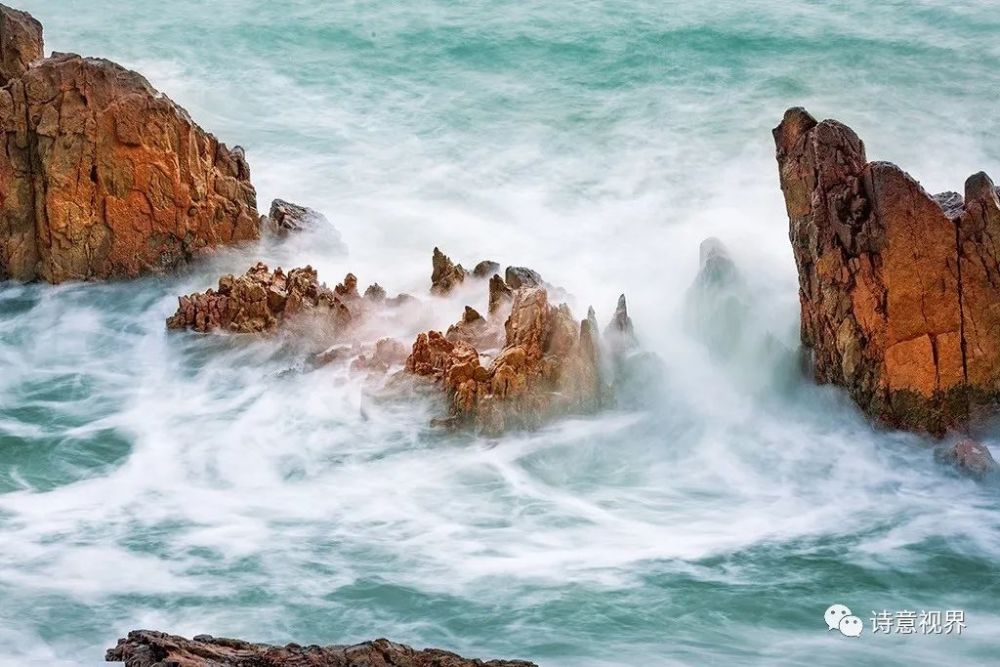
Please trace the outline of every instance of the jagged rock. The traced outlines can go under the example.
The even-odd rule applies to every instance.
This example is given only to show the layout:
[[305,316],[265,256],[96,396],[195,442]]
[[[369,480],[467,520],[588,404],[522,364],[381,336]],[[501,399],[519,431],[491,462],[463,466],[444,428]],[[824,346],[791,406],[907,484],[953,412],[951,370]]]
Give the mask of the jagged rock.
[[964,439],[950,445],[939,446],[934,453],[935,460],[943,464],[951,465],[960,473],[979,481],[1000,476],[1000,466],[995,460],[986,446],[972,440]]
[[943,434],[949,427],[966,425],[980,407],[993,404],[1000,392],[1000,315],[994,305],[1000,301],[1000,270],[997,265],[1000,237],[1000,208],[995,187],[983,173],[972,176],[966,184],[966,197],[961,206],[954,192],[932,198],[913,178],[889,162],[867,162],[863,144],[851,129],[833,120],[818,122],[802,108],[789,109],[774,132],[781,182],[790,222],[790,235],[799,275],[802,343],[812,351],[816,381],[844,386],[867,414],[889,425]]
[[381,287],[378,283],[373,283],[364,291],[364,298],[377,303],[381,303],[385,301],[387,296],[385,289]]
[[601,387],[596,333],[588,319],[578,324],[565,304],[555,307],[549,305],[546,291],[541,288],[523,288],[515,291],[511,314],[505,323],[505,344],[487,368],[482,365],[477,350],[464,340],[453,341],[435,331],[419,334],[405,368],[411,373],[432,378],[442,383],[450,405],[449,423],[455,425],[472,424],[481,432],[494,435],[511,428],[536,427],[549,417],[559,414],[588,411],[598,407],[604,393]]
[[515,290],[524,287],[544,287],[546,286],[539,273],[527,267],[518,267],[510,266],[506,268],[505,279],[506,283],[510,288]]
[[495,274],[489,281],[489,291],[488,312],[491,317],[496,316],[509,304],[513,303],[513,291],[499,275]]
[[[272,273],[264,263],[258,263],[241,276],[227,275],[220,278],[218,289],[180,297],[177,312],[166,321],[169,329],[192,329],[199,332],[222,330],[240,333],[260,333],[274,330],[288,317],[308,312],[321,312],[329,316],[336,326],[344,327],[351,321],[352,315],[342,296],[318,282],[316,271],[310,267],[293,269],[286,274],[279,268]],[[345,283],[354,277],[349,274]]]
[[[142,76],[109,61],[55,53],[50,58],[35,62],[0,91],[0,119],[4,148],[0,158],[0,279],[61,281],[127,277],[174,268],[204,249],[260,237],[255,195],[242,149],[229,149],[195,124],[184,110],[150,86]],[[21,24],[8,11],[0,25],[3,49],[18,39],[5,32]]]
[[723,358],[731,356],[741,344],[747,319],[750,313],[750,300],[739,272],[724,245],[718,239],[708,238],[700,246],[700,269],[685,298],[685,324],[690,333],[705,345],[713,355]]
[[453,653],[437,649],[418,650],[382,638],[356,645],[310,646],[291,644],[282,647],[203,635],[189,639],[156,631],[138,630],[119,640],[116,646],[107,651],[106,661],[124,663],[126,667],[288,667],[537,667],[533,662],[493,660],[486,661],[467,659]]
[[485,260],[478,263],[474,268],[472,273],[475,278],[482,279],[487,279],[498,272],[500,268],[500,264],[494,261]]
[[321,225],[329,225],[328,219],[316,210],[279,199],[274,199],[271,205],[266,224],[272,233],[279,235],[285,235],[291,232],[314,228]]
[[353,301],[360,298],[357,287],[357,277],[352,273],[348,273],[342,283],[338,283],[334,288],[334,292],[341,300],[348,301]]
[[496,349],[503,343],[504,331],[495,320],[488,320],[484,318],[473,308],[466,306],[461,321],[449,327],[446,333],[446,338],[452,342],[463,341],[480,351]]
[[0,4],[0,86],[6,86],[9,81],[19,77],[27,71],[31,63],[43,57],[43,28],[40,22],[26,12],[14,9]]
[[620,358],[636,348],[638,344],[634,331],[634,325],[628,314],[626,298],[623,293],[618,299],[615,312],[611,320],[605,329],[604,335],[610,349],[612,358]]
[[433,268],[432,275],[432,282],[431,293],[441,295],[450,293],[454,287],[462,283],[465,277],[465,271],[461,265],[455,265],[448,256],[444,255],[436,246],[433,252],[432,264]]

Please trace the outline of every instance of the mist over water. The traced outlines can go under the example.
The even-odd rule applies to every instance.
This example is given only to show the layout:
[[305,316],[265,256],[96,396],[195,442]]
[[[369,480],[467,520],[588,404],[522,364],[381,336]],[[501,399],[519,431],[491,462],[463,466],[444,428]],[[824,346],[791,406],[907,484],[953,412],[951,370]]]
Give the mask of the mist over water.
[[[1000,17],[988,2],[933,2],[499,3],[328,3],[302,0],[193,2],[20,0],[45,26],[47,49],[107,57],[138,70],[225,142],[245,146],[262,209],[276,196],[311,206],[327,214],[346,246],[305,234],[282,246],[227,251],[175,277],[89,285],[0,285],[0,664],[98,664],[117,637],[136,627],[282,643],[346,643],[380,636],[485,657],[526,658],[545,666],[716,664],[989,664],[1000,654],[1000,495],[933,465],[925,439],[872,429],[840,391],[811,385],[798,371],[797,285],[770,131],[789,105],[846,122],[865,140],[869,158],[896,161],[932,191],[957,190],[975,170],[1000,175],[998,89]],[[485,305],[485,291],[449,301],[426,298],[434,245],[468,266],[482,259],[533,267],[570,293],[579,318],[592,303],[603,327],[624,291],[642,343],[664,360],[663,386],[644,403],[493,440],[441,434],[428,426],[439,407],[428,399],[382,401],[358,378],[334,367],[298,373],[310,344],[291,335],[267,340],[168,333],[163,325],[179,294],[206,289],[225,271],[243,271],[259,259],[288,268],[311,263],[331,286],[346,274],[425,298],[426,308],[389,326],[401,339],[457,321],[463,304]],[[722,354],[692,335],[687,291],[698,271],[699,242],[720,237],[739,266],[745,308],[722,318],[734,339]],[[964,609],[968,627],[961,637],[871,636],[867,618],[881,610]],[[867,621],[860,640],[827,633],[822,612],[837,601]],[[700,307],[729,307],[707,293]]]

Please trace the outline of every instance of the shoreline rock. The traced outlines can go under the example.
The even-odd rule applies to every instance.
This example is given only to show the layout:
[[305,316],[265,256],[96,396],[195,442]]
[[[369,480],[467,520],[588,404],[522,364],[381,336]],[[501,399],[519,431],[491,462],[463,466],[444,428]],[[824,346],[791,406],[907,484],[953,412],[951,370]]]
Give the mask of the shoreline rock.
[[198,635],[191,639],[150,630],[137,630],[130,632],[106,653],[106,662],[124,663],[125,667],[163,667],[167,665],[178,667],[249,667],[253,665],[273,667],[538,667],[534,663],[518,660],[481,660],[464,658],[454,653],[430,648],[419,650],[383,638],[354,645],[306,646],[291,644],[281,646],[253,643],[235,639],[218,638],[207,635]]
[[151,86],[142,75],[106,60],[58,53],[42,60],[41,25],[27,14],[0,6],[0,48],[2,52],[4,88],[0,90],[0,125],[5,149],[0,155],[0,279],[52,282],[130,277],[177,268],[201,251],[260,238],[255,192],[242,148],[230,149],[192,121],[187,112]]
[[844,386],[864,412],[877,421],[892,427],[921,431],[940,437],[953,428],[967,428],[980,414],[992,411],[1000,395],[1000,317],[993,304],[1000,302],[1000,204],[995,186],[984,173],[967,179],[964,198],[954,192],[931,196],[909,175],[889,162],[868,162],[862,140],[848,127],[834,120],[818,121],[801,108],[792,108],[773,132],[800,286],[802,344],[812,352],[815,381]]

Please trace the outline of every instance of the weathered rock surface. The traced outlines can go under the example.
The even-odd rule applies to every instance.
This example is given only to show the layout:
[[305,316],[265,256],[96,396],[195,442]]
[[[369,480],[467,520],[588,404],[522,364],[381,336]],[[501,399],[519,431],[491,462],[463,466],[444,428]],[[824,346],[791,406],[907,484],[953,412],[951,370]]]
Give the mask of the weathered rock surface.
[[474,268],[472,273],[475,278],[482,279],[488,279],[500,270],[500,264],[494,261],[489,260],[485,260],[478,263]]
[[506,321],[504,346],[485,367],[475,347],[462,338],[453,336],[454,340],[435,331],[419,334],[406,363],[407,372],[439,381],[445,390],[449,406],[448,425],[472,425],[483,434],[494,435],[512,428],[533,428],[555,415],[591,411],[600,406],[607,393],[601,382],[598,333],[590,320],[576,321],[565,304],[556,307],[549,304],[547,290],[537,287],[515,289],[511,313]]
[[986,446],[973,440],[965,439],[950,445],[944,445],[936,448],[934,453],[935,459],[940,463],[953,466],[959,473],[980,481],[1000,476],[1000,465],[995,460]]
[[522,661],[493,660],[485,661],[464,658],[456,654],[437,649],[418,650],[382,638],[356,645],[306,646],[291,644],[282,647],[203,635],[189,639],[154,631],[140,630],[130,632],[126,638],[119,639],[118,644],[107,651],[106,661],[123,663],[128,667],[478,667],[537,667],[533,663]]
[[329,225],[327,218],[316,210],[280,199],[274,199],[271,205],[269,214],[266,218],[266,225],[271,232],[279,236],[306,229],[312,229],[322,225]]
[[490,316],[495,316],[503,311],[505,307],[513,302],[513,291],[498,274],[494,274],[489,283],[489,289],[488,312]]
[[241,276],[227,275],[220,278],[218,289],[180,297],[177,312],[166,321],[169,329],[190,329],[200,332],[222,330],[239,333],[257,333],[273,331],[288,317],[305,313],[328,315],[331,322],[340,327],[346,326],[352,319],[350,304],[357,301],[356,279],[349,273],[344,282],[332,290],[319,282],[316,271],[310,267],[293,269],[286,274],[278,267],[273,273],[261,262]]
[[844,386],[867,414],[891,426],[920,430],[940,435],[950,428],[966,426],[983,406],[992,405],[1000,394],[1000,265],[1000,208],[995,187],[985,174],[976,174],[967,181],[964,200],[954,192],[932,197],[915,180],[890,162],[867,162],[863,144],[851,129],[833,120],[818,122],[801,108],[789,109],[774,133],[782,188],[790,221],[790,235],[799,275],[802,343],[812,351],[816,381]]
[[27,70],[31,63],[43,57],[43,26],[28,13],[0,5],[0,86],[6,86],[10,80],[19,77]]
[[466,274],[463,266],[454,264],[451,259],[435,247],[433,252],[432,263],[432,282],[431,293],[439,295],[444,295],[449,293],[458,285],[464,281]]
[[150,86],[142,76],[106,60],[59,54],[23,67],[42,47],[34,43],[34,22],[7,9],[0,24],[5,76],[14,75],[0,92],[0,128],[4,147],[0,155],[0,279],[61,281],[127,277],[174,268],[204,249],[258,238],[260,232],[255,193],[241,148],[229,149],[194,123],[185,111]]

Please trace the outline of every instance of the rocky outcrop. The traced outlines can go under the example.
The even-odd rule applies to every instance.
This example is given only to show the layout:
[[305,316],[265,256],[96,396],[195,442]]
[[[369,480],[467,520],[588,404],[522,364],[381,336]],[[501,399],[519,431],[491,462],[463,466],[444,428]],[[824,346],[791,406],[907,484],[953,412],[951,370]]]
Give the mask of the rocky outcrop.
[[302,646],[295,644],[276,646],[202,635],[190,639],[154,631],[141,630],[130,632],[126,638],[119,639],[117,645],[107,651],[106,662],[124,663],[126,667],[270,667],[537,667],[533,662],[494,660],[484,661],[464,658],[454,653],[437,649],[416,650],[408,646],[381,639],[354,645]]
[[494,274],[489,283],[489,289],[488,312],[490,316],[495,316],[502,312],[513,300],[513,291],[499,275]]
[[286,235],[291,232],[315,228],[329,223],[325,216],[313,209],[280,199],[274,199],[271,205],[270,210],[263,223],[271,233],[280,236]]
[[555,415],[588,412],[599,407],[608,394],[601,380],[599,334],[591,320],[575,321],[567,305],[554,306],[549,303],[546,290],[538,287],[515,289],[511,313],[506,321],[504,345],[488,364],[484,366],[476,348],[462,337],[448,336],[432,331],[418,335],[406,364],[407,372],[433,379],[442,385],[448,400],[449,414],[444,423],[454,426],[470,425],[483,434],[495,435],[513,428],[534,428]]
[[0,86],[6,86],[9,81],[19,77],[27,71],[31,63],[43,57],[43,26],[28,13],[0,5]]
[[448,256],[435,247],[433,251],[432,263],[431,292],[438,295],[446,295],[465,280],[466,272],[462,266],[454,264]]
[[725,359],[731,357],[741,345],[745,332],[746,322],[751,313],[751,300],[739,271],[722,242],[715,238],[707,238],[700,246],[700,269],[685,298],[685,327],[696,339],[702,342],[714,357]]
[[273,331],[288,317],[305,313],[323,314],[338,327],[345,327],[352,319],[350,304],[357,300],[356,279],[349,273],[344,282],[332,290],[318,282],[317,272],[309,266],[290,270],[286,275],[279,267],[273,273],[261,262],[241,276],[227,275],[220,278],[217,290],[210,289],[205,292],[180,297],[177,312],[166,321],[169,329],[190,329],[200,332],[222,330],[237,333],[257,333]]
[[259,238],[259,219],[248,167],[241,148],[229,149],[194,123],[185,111],[150,86],[142,76],[106,60],[61,54],[23,66],[40,51],[40,30],[37,48],[33,20],[6,10],[0,23],[5,75],[16,74],[0,92],[0,128],[4,147],[0,157],[0,279],[62,281],[126,277],[174,268],[204,249]]
[[488,279],[500,270],[500,264],[494,261],[489,260],[485,260],[478,263],[474,268],[472,273],[475,278],[482,279]]
[[950,445],[944,445],[935,449],[934,455],[937,462],[952,466],[958,473],[979,481],[1000,478],[1000,467],[991,454],[989,449],[980,443],[968,439],[964,439]]
[[1000,208],[995,187],[985,174],[976,174],[966,182],[965,197],[952,192],[932,197],[910,176],[889,162],[867,162],[863,143],[849,127],[832,120],[818,122],[801,108],[790,109],[774,132],[781,183],[790,223],[790,235],[799,275],[802,343],[812,352],[816,381],[844,386],[866,413],[889,426],[928,431],[940,435],[950,428],[966,426],[982,406],[993,405],[1000,392],[1000,315],[994,305],[1000,301]]

